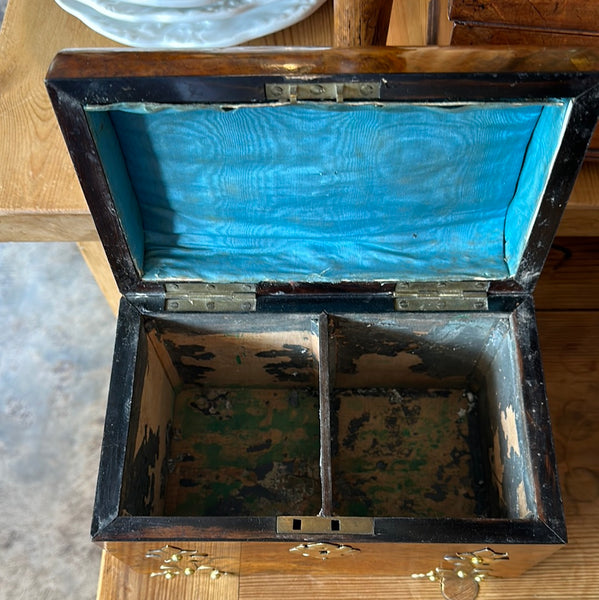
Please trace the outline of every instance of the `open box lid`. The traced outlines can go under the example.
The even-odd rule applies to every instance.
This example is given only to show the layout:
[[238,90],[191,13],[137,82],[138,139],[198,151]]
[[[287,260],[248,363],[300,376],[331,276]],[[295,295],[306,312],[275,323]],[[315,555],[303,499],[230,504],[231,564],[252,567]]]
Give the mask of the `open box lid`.
[[50,67],[46,84],[119,288],[124,293],[160,292],[168,282],[339,284],[343,282],[483,282],[500,291],[533,291],[598,117],[599,53],[590,50],[384,48],[353,50],[244,49],[203,53],[118,51],[61,52]]

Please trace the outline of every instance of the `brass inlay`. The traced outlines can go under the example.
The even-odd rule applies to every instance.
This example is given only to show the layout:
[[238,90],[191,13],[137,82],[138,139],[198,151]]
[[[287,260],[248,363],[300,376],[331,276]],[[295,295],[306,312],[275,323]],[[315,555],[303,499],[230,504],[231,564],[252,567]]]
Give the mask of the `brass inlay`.
[[303,556],[323,560],[327,560],[331,558],[342,557],[359,552],[361,551],[356,548],[344,545],[340,545],[323,542],[314,542],[312,543],[304,543],[294,547],[290,548],[290,552],[298,553]]
[[433,582],[439,582],[441,589],[441,593],[446,600],[475,600],[478,595],[480,581],[493,576],[491,572],[493,564],[496,560],[509,560],[508,553],[498,553],[489,548],[485,548],[478,551],[458,553],[454,555],[445,555],[442,566],[425,573],[416,573],[411,576],[415,578],[426,578]]
[[335,534],[374,535],[374,519],[367,517],[339,517],[299,516],[282,516],[277,518],[277,533],[326,534],[330,533]]
[[152,559],[162,561],[158,571],[152,572],[150,576],[155,577],[159,576],[164,578],[170,580],[179,575],[189,576],[201,571],[206,572],[210,571],[210,579],[215,580],[227,573],[221,571],[211,565],[205,564],[209,558],[208,554],[200,553],[196,550],[187,550],[173,546],[166,545],[161,548],[149,552],[144,556],[148,559]]

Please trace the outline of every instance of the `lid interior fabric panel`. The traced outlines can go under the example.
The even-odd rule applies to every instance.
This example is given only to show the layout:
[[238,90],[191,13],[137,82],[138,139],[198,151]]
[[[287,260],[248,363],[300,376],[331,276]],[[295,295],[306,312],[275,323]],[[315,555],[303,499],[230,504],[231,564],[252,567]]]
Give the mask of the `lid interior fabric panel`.
[[101,154],[109,153],[103,164],[121,221],[144,280],[197,280],[213,282],[427,280],[507,279],[515,274],[543,194],[569,110],[567,101],[536,103],[479,103],[460,105],[311,103],[231,106],[215,105],[162,106],[138,104],[88,109],[90,123]]

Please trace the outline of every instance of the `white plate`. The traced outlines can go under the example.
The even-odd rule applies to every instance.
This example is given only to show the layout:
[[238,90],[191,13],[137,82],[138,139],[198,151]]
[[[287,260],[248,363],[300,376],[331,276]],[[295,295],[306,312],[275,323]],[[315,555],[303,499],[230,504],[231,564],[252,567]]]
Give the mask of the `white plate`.
[[307,17],[327,0],[56,0],[57,4],[99,33],[122,44],[139,47],[170,48],[200,48],[232,46],[285,28]]

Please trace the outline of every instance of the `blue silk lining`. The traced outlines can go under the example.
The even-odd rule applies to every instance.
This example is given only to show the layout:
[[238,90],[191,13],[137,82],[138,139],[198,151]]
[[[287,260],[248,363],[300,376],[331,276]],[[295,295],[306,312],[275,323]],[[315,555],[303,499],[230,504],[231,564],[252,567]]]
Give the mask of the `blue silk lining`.
[[544,190],[569,111],[568,102],[549,102],[541,104],[472,104],[457,106],[394,104],[370,105],[323,103],[226,107],[217,105],[187,106],[120,105],[87,111],[120,219],[136,263],[145,280],[201,280],[209,282],[427,280],[507,279],[516,273]]

